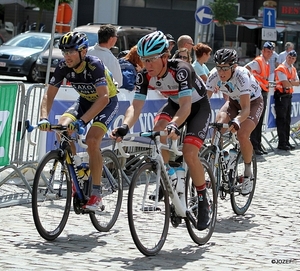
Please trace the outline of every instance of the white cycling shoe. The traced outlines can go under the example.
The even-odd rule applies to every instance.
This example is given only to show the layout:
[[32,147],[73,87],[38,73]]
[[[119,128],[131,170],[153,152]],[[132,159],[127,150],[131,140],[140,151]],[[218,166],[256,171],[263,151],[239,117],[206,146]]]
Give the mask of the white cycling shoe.
[[244,177],[241,189],[241,194],[245,196],[246,195],[250,194],[252,192],[253,188],[253,180],[249,177]]

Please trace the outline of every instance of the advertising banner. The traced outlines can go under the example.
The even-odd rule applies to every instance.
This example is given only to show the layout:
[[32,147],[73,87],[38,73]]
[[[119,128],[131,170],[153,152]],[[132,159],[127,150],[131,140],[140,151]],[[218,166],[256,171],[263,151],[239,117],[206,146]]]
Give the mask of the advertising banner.
[[9,153],[10,144],[12,136],[11,137],[12,125],[12,121],[14,114],[15,103],[18,89],[18,84],[6,84],[4,85],[0,85],[0,166],[8,165],[10,160]]

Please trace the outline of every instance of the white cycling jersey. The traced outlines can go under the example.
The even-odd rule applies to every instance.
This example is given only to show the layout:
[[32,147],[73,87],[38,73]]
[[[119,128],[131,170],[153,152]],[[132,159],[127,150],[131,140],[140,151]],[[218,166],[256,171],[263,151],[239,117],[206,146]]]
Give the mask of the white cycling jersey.
[[221,91],[225,94],[229,96],[230,98],[239,102],[240,96],[246,94],[250,95],[250,101],[254,100],[261,96],[261,89],[258,83],[254,77],[249,70],[243,67],[238,66],[233,73],[232,77],[228,81],[224,82],[221,81],[218,71],[214,67],[211,71],[208,79],[206,85],[207,91],[216,92]]

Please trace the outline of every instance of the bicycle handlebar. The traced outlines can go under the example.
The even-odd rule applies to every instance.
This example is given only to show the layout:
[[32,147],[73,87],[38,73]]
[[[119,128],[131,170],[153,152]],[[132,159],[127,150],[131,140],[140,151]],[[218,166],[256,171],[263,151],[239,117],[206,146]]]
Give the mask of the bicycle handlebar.
[[[167,136],[168,134],[167,132],[163,131],[146,131],[148,132],[143,132],[127,134],[125,137],[125,138],[134,137],[147,137],[153,139],[154,139],[157,137],[163,136]],[[171,140],[170,138],[170,141],[168,145],[162,144],[162,149],[171,150],[177,155],[180,156],[182,155],[182,151],[178,150],[177,140]],[[117,142],[117,148],[120,152],[121,156],[127,158],[131,155],[125,152],[122,145],[122,142]]]
[[[27,131],[27,141],[28,141],[30,145],[34,145],[34,147],[37,143],[31,140],[31,132],[39,127],[37,126],[39,125],[31,125],[29,120],[26,120],[25,123],[25,127]],[[83,141],[83,133],[81,129],[78,130],[80,131],[76,131],[77,135],[77,142],[79,146],[86,149],[87,147],[87,146]],[[50,130],[55,131],[67,131],[68,127],[64,125],[58,124],[50,124]],[[81,126],[80,128],[81,128],[84,130]]]
[[[212,122],[214,123],[209,123],[209,127],[210,126],[214,128],[217,128],[218,132],[219,131],[223,128],[228,129],[229,127],[228,123],[222,123]],[[230,137],[234,143],[238,143],[238,139],[237,138],[236,133],[234,133],[230,132],[231,137],[230,135]]]

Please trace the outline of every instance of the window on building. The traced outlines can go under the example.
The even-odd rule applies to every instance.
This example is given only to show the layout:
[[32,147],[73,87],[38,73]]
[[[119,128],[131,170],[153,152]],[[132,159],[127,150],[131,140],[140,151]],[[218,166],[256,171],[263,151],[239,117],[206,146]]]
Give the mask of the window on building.
[[145,0],[120,0],[120,6],[124,6],[137,7],[145,7]]

